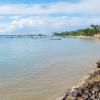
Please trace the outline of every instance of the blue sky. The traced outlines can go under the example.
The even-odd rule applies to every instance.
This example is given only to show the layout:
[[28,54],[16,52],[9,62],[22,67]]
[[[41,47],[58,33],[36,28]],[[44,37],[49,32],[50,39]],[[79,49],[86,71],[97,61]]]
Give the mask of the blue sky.
[[88,27],[91,24],[100,24],[100,0],[0,0],[0,34],[35,34],[42,33],[49,34],[55,31],[59,31],[74,30],[80,28]]
[[28,3],[26,4],[35,3],[45,3],[56,2],[63,1],[70,2],[74,2],[74,3],[79,1],[81,0],[0,0],[0,3],[11,3],[9,4],[14,3],[18,3],[16,4],[20,3],[18,4],[23,3]]

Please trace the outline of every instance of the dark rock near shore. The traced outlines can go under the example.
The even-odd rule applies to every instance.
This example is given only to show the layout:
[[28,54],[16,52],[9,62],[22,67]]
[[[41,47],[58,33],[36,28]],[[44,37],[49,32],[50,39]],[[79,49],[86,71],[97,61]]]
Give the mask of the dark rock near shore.
[[95,64],[97,64],[97,68],[100,68],[100,60]]
[[71,91],[66,93],[66,94],[62,100],[100,100],[100,69],[96,70],[92,73],[88,75],[90,76],[84,81],[86,82],[77,88],[75,88]]
[[65,95],[67,96],[62,99],[65,100],[100,100],[100,81],[96,82],[95,82],[91,84],[87,84],[86,87],[82,88],[75,89],[72,93],[71,91],[68,95]]

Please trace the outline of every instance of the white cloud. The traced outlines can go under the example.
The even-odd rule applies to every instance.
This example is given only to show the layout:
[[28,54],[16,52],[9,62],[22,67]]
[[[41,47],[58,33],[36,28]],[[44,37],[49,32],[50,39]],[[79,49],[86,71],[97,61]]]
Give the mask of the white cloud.
[[35,4],[10,4],[0,5],[0,14],[53,14],[62,13],[66,14],[73,13],[88,14],[99,14],[100,8],[100,0],[81,0],[81,1],[76,3],[62,2],[49,3]]
[[[40,32],[45,33],[43,32],[48,33],[55,31],[61,31],[73,29],[78,28],[82,26],[87,26],[91,24],[100,24],[100,11],[100,0],[81,0],[81,1],[76,3],[68,2],[57,2],[49,3],[31,4],[4,4],[0,5],[0,32],[1,34],[5,34],[9,33],[9,34],[13,33],[22,34],[20,33],[26,34],[30,34],[35,32],[39,33]],[[54,17],[49,15],[51,14],[55,14],[57,16],[58,14],[58,17]],[[70,13],[71,15],[72,13],[71,17],[68,17]],[[63,16],[63,14],[65,15],[67,16]],[[80,16],[83,15],[85,16]],[[35,16],[32,16],[33,15]]]
[[4,24],[0,24],[0,32],[3,33],[8,33],[9,31],[9,34],[16,32],[16,34],[26,34],[41,33],[39,32],[44,33],[48,32],[50,33],[56,31],[61,31],[73,29],[78,28],[82,26],[87,26],[91,24],[100,24],[100,18],[98,17],[85,18],[77,17],[68,17],[66,16],[58,17],[42,16],[43,17],[39,16],[33,16],[35,17],[30,16],[32,17],[20,18],[18,20],[18,17],[14,19],[10,22],[9,23],[2,25]]

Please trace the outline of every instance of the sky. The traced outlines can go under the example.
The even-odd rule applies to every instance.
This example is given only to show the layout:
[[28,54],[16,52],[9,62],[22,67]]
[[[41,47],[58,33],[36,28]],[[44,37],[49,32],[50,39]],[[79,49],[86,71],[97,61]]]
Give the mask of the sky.
[[74,30],[87,27],[92,24],[100,24],[100,0],[0,0],[0,35],[11,34],[37,34],[41,33],[46,34],[50,34],[53,32],[57,32]]

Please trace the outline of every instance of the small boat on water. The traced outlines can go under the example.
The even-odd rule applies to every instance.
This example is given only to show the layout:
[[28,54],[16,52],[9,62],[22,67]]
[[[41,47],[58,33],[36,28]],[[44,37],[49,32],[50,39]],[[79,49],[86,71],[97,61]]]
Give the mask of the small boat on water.
[[51,40],[61,40],[61,38],[51,38]]

